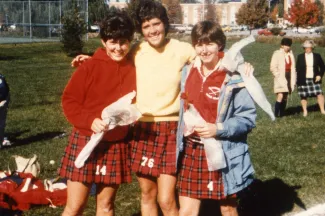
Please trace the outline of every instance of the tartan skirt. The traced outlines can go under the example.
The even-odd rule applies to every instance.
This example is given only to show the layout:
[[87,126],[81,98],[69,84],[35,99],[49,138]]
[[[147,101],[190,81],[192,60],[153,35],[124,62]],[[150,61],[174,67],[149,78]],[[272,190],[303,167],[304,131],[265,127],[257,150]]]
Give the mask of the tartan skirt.
[[179,171],[178,186],[178,192],[179,196],[189,197],[197,199],[213,199],[218,200],[225,199],[224,192],[222,177],[221,171],[209,171],[208,168],[204,145],[192,139],[185,138],[185,148],[182,157]]
[[132,171],[138,174],[148,175],[150,176],[157,177],[161,174],[176,175],[177,170],[176,165],[176,136],[178,121],[165,121],[163,122],[136,122],[133,129],[132,136],[133,134],[133,139],[131,143],[131,157],[130,162]]
[[315,84],[312,78],[307,78],[306,81],[306,85],[304,85],[298,86],[298,95],[302,98],[310,97],[314,97],[320,94],[323,94],[322,90],[321,85],[320,83]]
[[98,144],[86,161],[84,166],[80,168],[75,167],[74,162],[82,149],[90,139],[90,136],[81,135],[78,130],[74,129],[70,136],[68,145],[65,150],[58,172],[61,177],[74,181],[86,183],[100,183],[110,185],[115,184],[128,183],[132,181],[131,171],[128,160],[129,152],[129,145],[127,140],[115,141],[114,142],[102,141]]

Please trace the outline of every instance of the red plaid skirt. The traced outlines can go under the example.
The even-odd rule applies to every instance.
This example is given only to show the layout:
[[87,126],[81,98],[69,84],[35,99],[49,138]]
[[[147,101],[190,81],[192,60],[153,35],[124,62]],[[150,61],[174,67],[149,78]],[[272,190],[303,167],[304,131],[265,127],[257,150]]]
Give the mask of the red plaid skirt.
[[176,165],[176,141],[177,121],[167,122],[138,122],[134,125],[133,132],[133,137],[131,155],[131,170],[139,174],[142,174],[157,177],[161,174],[176,175],[177,170]]
[[185,150],[182,156],[182,161],[180,166],[178,184],[178,191],[180,196],[183,196],[198,199],[217,199],[215,200],[225,199],[224,192],[223,188],[222,175],[221,171],[209,171],[208,168],[207,161],[203,144],[187,139],[185,139]]
[[60,168],[58,170],[60,176],[75,181],[89,183],[118,184],[131,182],[132,178],[128,159],[129,147],[128,142],[125,140],[114,142],[101,141],[94,150],[86,161],[84,166],[79,169],[75,167],[74,163],[76,158],[82,149],[90,139],[90,136],[81,135],[75,128],[70,136],[68,145],[65,149],[65,152],[61,162]]

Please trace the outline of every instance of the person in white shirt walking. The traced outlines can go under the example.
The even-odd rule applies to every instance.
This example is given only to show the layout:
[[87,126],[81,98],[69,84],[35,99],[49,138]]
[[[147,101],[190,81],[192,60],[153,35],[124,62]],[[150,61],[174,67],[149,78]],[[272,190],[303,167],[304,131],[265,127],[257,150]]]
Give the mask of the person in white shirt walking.
[[324,105],[324,99],[323,92],[321,86],[322,79],[325,69],[324,62],[320,54],[312,52],[315,47],[315,44],[313,40],[306,40],[302,45],[305,51],[305,53],[298,55],[297,60],[296,66],[297,74],[297,79],[298,93],[301,98],[301,103],[303,111],[303,116],[306,117],[308,113],[307,108],[307,97],[317,97],[317,101],[322,114],[325,114]]

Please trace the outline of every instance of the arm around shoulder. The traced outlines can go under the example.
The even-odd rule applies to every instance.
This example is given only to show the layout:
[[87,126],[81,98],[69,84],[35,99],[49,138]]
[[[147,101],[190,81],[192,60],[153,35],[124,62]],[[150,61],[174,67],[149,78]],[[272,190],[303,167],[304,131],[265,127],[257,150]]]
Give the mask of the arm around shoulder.
[[181,46],[180,48],[180,52],[182,52],[182,54],[180,54],[184,57],[184,61],[188,63],[188,64],[192,62],[196,56],[196,54],[195,50],[191,44],[186,42],[180,42]]

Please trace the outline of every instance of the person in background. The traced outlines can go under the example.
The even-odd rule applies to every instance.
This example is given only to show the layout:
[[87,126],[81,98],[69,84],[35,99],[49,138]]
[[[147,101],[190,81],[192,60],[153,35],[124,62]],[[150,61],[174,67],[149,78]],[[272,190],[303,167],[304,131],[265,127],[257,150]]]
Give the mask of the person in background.
[[[184,138],[184,153],[180,164],[178,188],[179,190],[180,216],[195,216],[199,214],[200,205],[202,199],[210,199],[219,200],[221,212],[223,216],[238,216],[236,193],[247,187],[253,180],[253,176],[254,170],[251,163],[248,150],[247,137],[248,133],[255,127],[256,109],[253,100],[247,90],[241,77],[238,73],[230,74],[221,64],[224,53],[226,38],[219,24],[211,21],[203,21],[196,24],[191,32],[192,44],[195,49],[197,56],[194,61],[187,69],[187,73],[183,75],[182,80],[185,86],[182,92],[182,100],[184,105],[181,109],[180,114],[180,119],[184,120],[183,111],[187,111],[189,103],[194,106],[206,123],[202,125],[195,125],[194,129],[194,133]],[[224,153],[226,161],[226,167],[212,171],[208,170],[207,156],[205,148],[201,138],[215,138],[222,146],[221,151]],[[178,130],[178,136],[182,136],[183,130]]]
[[271,60],[270,69],[274,77],[274,92],[276,95],[276,100],[274,109],[276,117],[283,117],[287,103],[288,95],[291,94],[294,89],[296,82],[296,72],[295,59],[293,54],[291,50],[292,39],[288,38],[283,38],[281,41],[281,46],[279,50],[274,51],[273,55]]
[[11,144],[9,140],[5,137],[5,130],[7,115],[8,106],[10,101],[9,86],[5,79],[4,75],[0,74],[0,148],[1,150],[2,146],[10,146]]
[[324,105],[324,97],[323,92],[321,86],[323,74],[325,69],[324,62],[320,54],[312,52],[315,48],[315,44],[313,40],[307,40],[301,45],[304,49],[304,53],[298,55],[296,64],[297,78],[298,94],[301,99],[301,103],[303,111],[303,115],[305,118],[308,114],[307,105],[307,97],[317,97],[317,101],[321,112],[321,114],[325,114]]
[[103,138],[93,151],[87,160],[84,166],[78,169],[74,163],[76,158],[87,143],[93,133],[99,133],[107,130],[108,126],[101,118],[101,114],[103,109],[125,95],[136,90],[136,81],[135,68],[132,61],[127,57],[134,32],[134,27],[132,21],[126,12],[113,8],[108,11],[107,17],[102,21],[100,28],[100,35],[102,44],[104,48],[98,48],[95,53],[92,59],[86,62],[75,71],[64,90],[62,98],[62,105],[64,113],[68,121],[74,126],[64,153],[59,170],[59,175],[64,178],[68,178],[67,187],[67,204],[62,215],[65,216],[75,216],[83,214],[83,210],[87,202],[92,183],[96,183],[96,216],[114,216],[114,202],[119,185],[123,183],[128,183],[132,180],[128,157],[129,143],[127,137],[129,126],[117,127],[106,132]]

